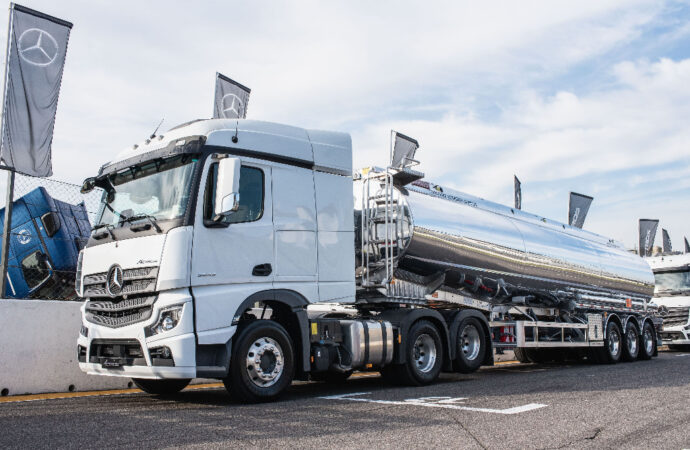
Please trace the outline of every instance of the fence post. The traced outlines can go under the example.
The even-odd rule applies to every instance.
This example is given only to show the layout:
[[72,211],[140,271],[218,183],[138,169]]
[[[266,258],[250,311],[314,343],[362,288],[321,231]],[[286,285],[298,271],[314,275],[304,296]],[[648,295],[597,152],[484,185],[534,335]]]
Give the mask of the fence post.
[[0,298],[6,298],[7,276],[9,249],[9,243],[11,232],[11,222],[13,203],[13,196],[15,176],[15,170],[8,170],[7,188],[5,209],[4,218],[4,224],[2,238],[2,251],[0,257],[0,274],[2,277],[0,284]]

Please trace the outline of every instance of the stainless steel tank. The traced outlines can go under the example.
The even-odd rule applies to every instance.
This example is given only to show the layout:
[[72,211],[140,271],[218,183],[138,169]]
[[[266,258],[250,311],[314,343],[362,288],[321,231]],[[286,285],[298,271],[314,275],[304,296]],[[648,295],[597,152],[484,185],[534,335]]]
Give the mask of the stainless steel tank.
[[[599,235],[472,196],[442,188],[424,181],[418,181],[403,187],[392,187],[392,199],[389,203],[389,226],[400,230],[390,232],[393,250],[391,256],[393,276],[422,284],[437,281],[440,285],[472,292],[478,296],[492,297],[499,301],[516,296],[533,295],[543,301],[550,300],[554,302],[576,298],[578,292],[608,296],[647,298],[652,296],[654,281],[652,271],[643,259],[627,251],[618,243]],[[370,264],[369,270],[362,263],[357,273],[379,272],[379,279],[385,278],[383,265]],[[378,256],[385,255],[385,248],[368,246],[361,249],[363,253],[374,247]],[[365,194],[360,194],[358,204],[366,208]],[[377,217],[386,206],[384,202],[379,202]],[[382,197],[381,190],[370,197]],[[378,237],[385,234],[379,229]]]

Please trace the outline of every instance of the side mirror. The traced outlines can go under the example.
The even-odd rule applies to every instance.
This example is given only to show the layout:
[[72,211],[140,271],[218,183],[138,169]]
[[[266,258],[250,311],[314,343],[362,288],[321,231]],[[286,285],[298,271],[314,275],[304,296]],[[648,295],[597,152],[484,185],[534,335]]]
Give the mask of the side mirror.
[[219,221],[228,213],[236,211],[239,207],[239,189],[241,160],[238,158],[229,157],[219,160],[216,182],[214,214],[213,221]]
[[81,194],[85,194],[92,191],[95,188],[96,180],[93,176],[89,178],[85,179],[80,190]]

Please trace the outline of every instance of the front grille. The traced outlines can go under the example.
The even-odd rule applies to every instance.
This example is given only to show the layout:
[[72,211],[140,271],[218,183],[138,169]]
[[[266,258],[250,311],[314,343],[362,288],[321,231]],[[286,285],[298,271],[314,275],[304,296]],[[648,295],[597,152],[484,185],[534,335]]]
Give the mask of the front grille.
[[[143,267],[123,270],[123,281],[121,289],[117,296],[125,296],[151,292],[155,291],[156,280],[158,272],[158,267]],[[84,276],[84,297],[92,298],[93,297],[111,297],[106,287],[107,282],[108,272],[101,272]]]
[[89,351],[89,362],[92,363],[100,364],[104,367],[111,368],[117,368],[123,366],[136,366],[140,365],[145,366],[146,362],[141,346],[137,340],[105,340],[95,339],[91,344]]
[[86,312],[85,316],[87,321],[97,324],[113,328],[121,327],[146,320],[151,317],[154,303],[157,297],[155,296],[145,296],[143,297],[135,297],[124,299],[118,301],[98,300],[90,300],[86,302],[85,308]]
[[670,307],[666,313],[662,315],[663,321],[663,326],[673,326],[684,325],[688,323],[690,311],[690,307]]

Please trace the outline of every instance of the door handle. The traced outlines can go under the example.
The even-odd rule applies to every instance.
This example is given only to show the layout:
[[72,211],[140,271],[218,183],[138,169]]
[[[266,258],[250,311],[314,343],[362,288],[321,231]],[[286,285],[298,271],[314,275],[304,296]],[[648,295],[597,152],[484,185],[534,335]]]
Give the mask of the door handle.
[[271,264],[267,263],[263,264],[261,264],[254,267],[252,271],[252,275],[255,276],[269,276],[272,272],[272,268]]

